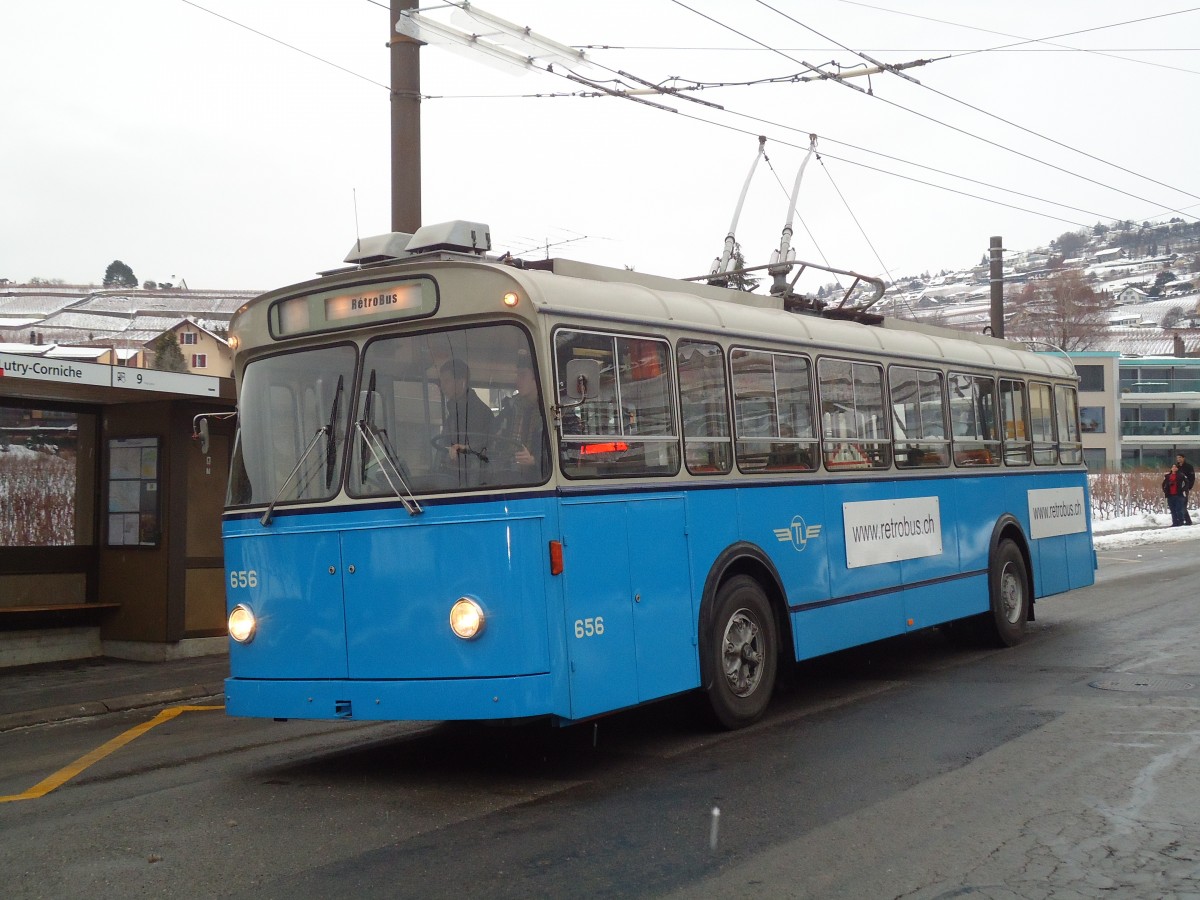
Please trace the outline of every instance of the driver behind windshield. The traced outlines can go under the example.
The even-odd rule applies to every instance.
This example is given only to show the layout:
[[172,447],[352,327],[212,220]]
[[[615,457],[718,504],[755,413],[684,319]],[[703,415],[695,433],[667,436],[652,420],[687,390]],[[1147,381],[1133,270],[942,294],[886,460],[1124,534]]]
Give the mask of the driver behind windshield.
[[456,357],[443,362],[439,370],[440,385],[443,397],[444,411],[440,443],[446,448],[447,461],[451,467],[457,469],[461,482],[465,482],[468,474],[479,474],[478,464],[487,462],[487,448],[494,430],[494,417],[486,403],[470,388],[470,371],[466,362]]

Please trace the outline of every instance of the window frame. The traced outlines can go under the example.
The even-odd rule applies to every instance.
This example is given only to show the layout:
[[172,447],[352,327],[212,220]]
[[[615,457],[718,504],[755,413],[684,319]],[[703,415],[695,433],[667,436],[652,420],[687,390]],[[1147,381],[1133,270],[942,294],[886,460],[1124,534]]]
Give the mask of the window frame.
[[[816,378],[822,451],[822,464],[827,471],[879,471],[891,468],[894,448],[890,417],[890,406],[883,362],[842,356],[824,355],[817,359]],[[858,435],[834,434],[832,426],[826,424],[826,403],[836,403],[825,386],[834,382],[827,380],[821,369],[827,365],[846,365],[850,366],[849,383],[855,432],[870,420],[860,410],[858,387],[860,382],[855,370],[860,367],[874,370],[877,375],[878,395],[878,414],[875,421],[882,427],[882,436],[871,437]]]
[[910,372],[917,376],[912,383],[916,383],[916,408],[924,426],[923,408],[926,402],[921,393],[922,383],[919,375],[932,375],[936,377],[941,422],[942,438],[927,437],[923,434],[915,440],[906,436],[902,443],[893,427],[893,450],[896,469],[949,468],[951,460],[951,442],[949,434],[949,420],[945,387],[945,372],[939,369],[913,365],[906,363],[888,364],[888,407],[895,418],[896,408],[894,374],[902,372]]
[[[819,469],[820,440],[815,423],[816,399],[815,368],[808,354],[742,345],[734,345],[729,348],[730,389],[733,409],[734,458],[739,473],[752,475],[813,472]],[[765,356],[769,359],[771,368],[770,404],[766,414],[771,425],[766,434],[746,434],[746,418],[740,415],[740,400],[752,396],[753,391],[738,392],[739,375],[737,369],[738,354]],[[800,363],[807,380],[807,421],[792,419],[793,435],[782,435],[780,388],[780,370],[777,364],[780,357]],[[795,434],[797,426],[807,424],[807,434]],[[795,391],[789,385],[789,390],[799,395],[804,391]]]

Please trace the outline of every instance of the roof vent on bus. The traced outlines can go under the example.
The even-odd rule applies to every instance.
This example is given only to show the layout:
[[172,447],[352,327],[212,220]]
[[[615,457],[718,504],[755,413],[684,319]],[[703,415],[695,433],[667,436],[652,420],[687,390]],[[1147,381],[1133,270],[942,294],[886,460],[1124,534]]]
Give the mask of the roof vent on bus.
[[351,249],[343,262],[361,265],[365,265],[403,258],[407,247],[413,236],[407,233],[394,232],[360,238]]
[[409,242],[406,251],[411,254],[439,251],[448,251],[483,254],[491,250],[490,228],[487,224],[458,220],[449,222],[424,226],[418,229]]

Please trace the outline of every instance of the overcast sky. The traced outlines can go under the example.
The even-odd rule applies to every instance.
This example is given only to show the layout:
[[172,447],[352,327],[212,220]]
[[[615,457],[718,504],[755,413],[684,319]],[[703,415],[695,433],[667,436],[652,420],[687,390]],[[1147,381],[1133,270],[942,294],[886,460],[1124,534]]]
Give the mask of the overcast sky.
[[[995,234],[1018,250],[1103,219],[1153,220],[1200,213],[1200,13],[1183,0],[1006,0],[1003,4],[946,0],[604,0],[484,0],[482,8],[566,44],[610,47],[589,52],[607,79],[620,69],[656,84],[670,78],[721,84],[788,77],[833,61],[848,69],[863,62],[852,50],[892,63],[948,57],[907,71],[921,86],[887,74],[852,80],[874,97],[831,82],[714,87],[693,94],[725,110],[662,97],[675,114],[621,99],[574,96],[587,88],[551,74],[505,72],[432,46],[422,49],[423,221],[471,220],[489,223],[496,251],[558,255],[667,275],[701,275],[719,252],[762,133],[770,165],[759,163],[737,234],[749,263],[763,263],[779,241],[790,191],[812,131],[823,159],[807,166],[793,241],[800,258],[887,277],[976,264]],[[111,260],[122,259],[141,280],[185,281],[193,288],[269,289],[339,264],[356,237],[390,230],[388,0],[60,0],[0,3],[0,277],[98,283]],[[922,180],[989,199],[977,199],[927,186]],[[951,175],[1023,192],[1023,197]]]

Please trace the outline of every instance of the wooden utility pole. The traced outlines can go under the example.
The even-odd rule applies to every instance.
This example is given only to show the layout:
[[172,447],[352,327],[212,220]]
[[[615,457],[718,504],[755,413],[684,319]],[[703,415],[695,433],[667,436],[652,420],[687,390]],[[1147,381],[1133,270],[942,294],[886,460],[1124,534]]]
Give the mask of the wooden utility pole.
[[391,231],[413,233],[421,226],[421,184],[420,79],[419,54],[420,43],[396,32],[395,25],[402,10],[418,8],[417,0],[391,0],[389,22],[391,130]]
[[990,240],[990,318],[991,332],[995,337],[1004,338],[1003,270],[1002,247],[1003,241],[1001,236],[992,236]]

